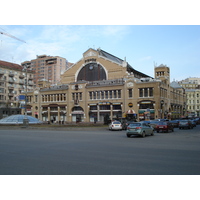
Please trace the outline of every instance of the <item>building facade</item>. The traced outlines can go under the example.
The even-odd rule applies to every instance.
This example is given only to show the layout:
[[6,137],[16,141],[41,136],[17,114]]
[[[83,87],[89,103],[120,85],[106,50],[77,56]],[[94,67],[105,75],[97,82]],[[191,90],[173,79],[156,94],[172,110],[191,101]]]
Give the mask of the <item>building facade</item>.
[[200,78],[187,78],[187,79],[180,81],[179,84],[184,88],[185,88],[187,99],[187,113],[188,117],[200,117]]
[[27,65],[31,67],[34,72],[34,77],[33,82],[34,80],[35,87],[43,87],[39,84],[41,84],[41,82],[46,81],[52,85],[57,84],[60,82],[60,78],[62,73],[67,70],[67,68],[71,66],[73,64],[71,63],[70,63],[64,58],[58,56],[54,56],[40,55],[41,56],[37,56],[37,58],[30,61],[26,61],[22,63],[21,62],[22,66]]
[[125,59],[123,60],[100,49],[88,49],[80,60],[68,69],[61,77],[61,85],[46,87],[28,93],[28,114],[38,118],[44,121],[59,122],[103,122],[107,118],[113,119],[122,118],[142,120],[146,120],[160,118],[178,118],[184,114],[186,101],[184,87],[177,88],[170,85],[170,71],[169,67],[162,65],[155,67],[155,77],[153,78],[143,73],[132,68]]
[[27,88],[27,91],[33,91],[33,75],[31,71],[30,70],[24,71],[22,66],[20,65],[4,61],[0,61],[0,119],[7,116],[14,114],[20,114],[21,112],[21,105],[19,100],[19,96],[21,95],[25,95]]

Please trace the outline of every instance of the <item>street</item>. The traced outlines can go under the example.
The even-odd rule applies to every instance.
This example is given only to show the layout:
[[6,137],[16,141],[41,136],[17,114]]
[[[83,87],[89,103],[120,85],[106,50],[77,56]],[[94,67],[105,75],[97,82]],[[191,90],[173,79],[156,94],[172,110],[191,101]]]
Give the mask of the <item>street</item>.
[[14,126],[8,129],[1,127],[0,130],[0,174],[3,175],[200,175],[200,125],[190,130],[180,130],[176,128],[174,132],[166,133],[157,133],[153,136],[147,136],[144,138],[138,137],[126,138],[126,131],[108,131],[108,127],[76,128],[57,129],[23,128]]

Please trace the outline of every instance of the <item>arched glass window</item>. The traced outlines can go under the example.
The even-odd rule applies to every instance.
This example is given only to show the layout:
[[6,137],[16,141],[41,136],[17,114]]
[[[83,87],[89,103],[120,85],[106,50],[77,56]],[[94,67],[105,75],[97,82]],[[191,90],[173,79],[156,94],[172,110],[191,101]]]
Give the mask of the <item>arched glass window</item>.
[[106,73],[104,69],[100,64],[94,63],[89,63],[83,67],[80,71],[77,77],[77,81],[85,80],[86,81],[93,81],[106,80]]

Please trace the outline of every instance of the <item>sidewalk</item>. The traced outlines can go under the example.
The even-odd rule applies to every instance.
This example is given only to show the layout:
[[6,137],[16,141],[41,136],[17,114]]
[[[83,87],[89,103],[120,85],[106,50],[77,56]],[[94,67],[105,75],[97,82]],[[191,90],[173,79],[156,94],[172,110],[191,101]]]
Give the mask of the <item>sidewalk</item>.
[[34,129],[43,130],[41,129],[50,130],[63,130],[61,131],[68,130],[75,130],[73,131],[80,130],[87,130],[102,129],[104,130],[108,128],[108,125],[104,125],[99,123],[93,124],[95,123],[90,124],[92,123],[70,123],[68,124],[61,125],[57,124],[49,124],[31,125],[30,124],[26,127],[24,127],[23,124],[17,125],[0,125],[0,130],[4,130],[7,129],[11,130],[18,129]]

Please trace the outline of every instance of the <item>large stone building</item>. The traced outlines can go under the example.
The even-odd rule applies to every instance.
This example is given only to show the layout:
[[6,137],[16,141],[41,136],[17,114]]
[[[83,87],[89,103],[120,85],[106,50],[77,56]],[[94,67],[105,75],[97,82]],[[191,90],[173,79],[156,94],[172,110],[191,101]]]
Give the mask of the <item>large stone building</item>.
[[63,74],[61,78],[61,85],[39,89],[28,93],[28,114],[35,116],[44,121],[52,121],[75,122],[79,121],[84,122],[95,122],[93,121],[103,122],[105,118],[115,119],[116,118],[125,117],[130,119],[137,118],[137,120],[153,119],[158,118],[177,118],[184,115],[186,99],[185,98],[185,90],[181,87],[177,88],[170,84],[170,71],[169,67],[162,65],[155,67],[155,76],[154,78],[136,70],[131,67],[126,60],[123,60],[100,49],[95,50],[90,48],[85,52],[83,53],[83,57]]
[[194,77],[192,78],[188,78],[184,80],[177,82],[184,88],[185,88],[187,99],[187,103],[186,101],[187,107],[187,113],[188,117],[200,117],[200,78],[196,78]]
[[31,67],[34,72],[34,78],[33,80],[36,87],[41,87],[41,83],[43,84],[45,81],[51,84],[57,84],[60,82],[60,78],[62,73],[67,70],[67,68],[71,66],[73,64],[71,63],[70,63],[64,58],[58,56],[54,56],[40,55],[41,56],[37,56],[37,58],[30,61],[26,61],[22,63],[21,62],[22,66],[26,65]]
[[19,97],[21,95],[25,95],[27,88],[27,91],[33,91],[33,75],[31,71],[27,69],[27,75],[26,72],[21,65],[16,64],[4,61],[0,61],[0,119],[7,116],[14,114],[20,114],[21,112]]

